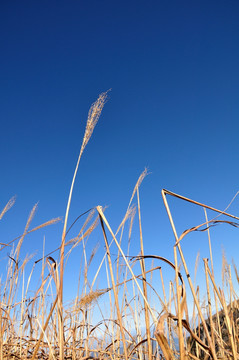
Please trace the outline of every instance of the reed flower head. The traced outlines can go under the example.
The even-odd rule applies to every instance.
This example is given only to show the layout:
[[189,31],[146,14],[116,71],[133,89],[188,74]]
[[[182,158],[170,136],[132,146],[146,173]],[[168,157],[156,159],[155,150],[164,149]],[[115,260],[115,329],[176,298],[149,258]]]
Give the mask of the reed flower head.
[[11,198],[5,206],[1,213],[0,214],[0,221],[4,215],[14,204],[16,200],[16,197],[15,196]]
[[97,123],[103,108],[105,104],[107,99],[107,95],[108,91],[100,94],[98,98],[92,105],[89,111],[88,116],[85,132],[83,140],[81,149],[81,153],[83,152],[92,134]]

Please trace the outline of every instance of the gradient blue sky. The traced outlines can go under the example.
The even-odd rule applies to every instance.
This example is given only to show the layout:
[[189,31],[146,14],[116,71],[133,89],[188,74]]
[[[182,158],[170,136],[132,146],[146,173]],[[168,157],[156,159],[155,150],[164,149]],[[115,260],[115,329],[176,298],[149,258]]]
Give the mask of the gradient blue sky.
[[[22,233],[28,214],[35,203],[40,202],[32,227],[53,217],[64,216],[68,194],[74,169],[80,148],[89,107],[101,92],[112,89],[98,124],[82,158],[74,191],[69,223],[86,210],[96,205],[108,206],[106,215],[115,230],[123,216],[138,176],[147,167],[151,173],[144,181],[140,190],[145,253],[153,253],[173,259],[173,236],[161,197],[161,189],[165,188],[207,204],[224,209],[238,189],[238,155],[239,37],[239,1],[224,1],[111,1],[107,0],[41,1],[11,1],[1,2],[0,20],[1,42],[0,72],[1,120],[0,144],[1,152],[1,207],[16,193],[17,203],[1,222],[1,242],[6,242]],[[216,259],[221,262],[221,246],[223,245],[230,259],[232,255],[238,260],[238,232],[223,225],[211,233]],[[169,199],[179,232],[203,221],[203,211],[174,199]],[[43,236],[46,235],[46,252],[59,246],[62,228],[60,224],[26,239],[22,252],[41,251]],[[197,250],[201,250],[201,257],[208,256],[206,235],[195,234],[192,240],[185,240],[185,254],[193,266]],[[138,237],[132,240],[132,253],[138,253]],[[239,215],[238,204],[236,199],[230,211]],[[77,265],[79,254],[72,256],[71,268]],[[103,238],[98,235],[97,239],[103,248]]]

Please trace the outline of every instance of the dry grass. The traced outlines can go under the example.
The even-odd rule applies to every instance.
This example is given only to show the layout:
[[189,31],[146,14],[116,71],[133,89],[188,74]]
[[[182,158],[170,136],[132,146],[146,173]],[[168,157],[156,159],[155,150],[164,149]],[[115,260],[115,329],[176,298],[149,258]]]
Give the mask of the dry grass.
[[[166,190],[162,190],[162,196],[172,227],[175,238],[175,244],[172,250],[174,262],[156,254],[145,255],[144,249],[139,188],[148,170],[141,174],[132,193],[128,207],[117,231],[114,233],[101,206],[86,212],[79,217],[86,218],[76,237],[68,239],[67,223],[74,184],[82,154],[91,136],[105,103],[107,94],[103,92],[90,109],[85,133],[72,182],[67,205],[61,241],[57,249],[35,261],[29,255],[20,263],[20,254],[25,237],[43,227],[55,224],[59,219],[53,219],[32,229],[29,229],[36,209],[36,205],[31,212],[22,235],[8,243],[0,243],[2,254],[6,247],[10,251],[6,274],[3,270],[0,291],[0,359],[61,359],[134,359],[145,360],[164,359],[168,360],[185,359],[239,359],[239,305],[230,265],[223,256],[222,287],[216,284],[213,263],[213,257],[210,234],[210,227],[224,223],[238,227],[238,217],[194,201]],[[196,231],[206,231],[208,235],[208,243],[210,259],[203,259],[206,294],[202,294],[196,281],[192,281],[182,247],[185,237]],[[178,237],[167,199],[168,194],[201,207],[205,214],[205,222],[185,231]],[[77,247],[81,247],[82,259],[79,274],[73,274],[79,278],[78,288],[71,292],[76,296],[69,303],[63,301],[63,280],[65,267],[71,265],[71,255]],[[88,238],[96,231],[100,232],[106,249],[104,254],[98,255],[96,246],[88,256],[87,244]],[[131,256],[131,240],[133,227],[138,229],[138,256]],[[226,220],[214,219],[208,220],[206,209],[211,209],[221,215],[228,216]],[[15,202],[14,198],[9,201],[0,214],[0,220]],[[233,268],[238,284],[239,280],[237,267],[233,262]],[[199,261],[198,257],[195,262],[195,279]],[[188,300],[192,305],[190,315],[188,308]],[[59,262],[55,259],[58,251]],[[234,218],[233,222],[227,219]],[[134,199],[136,204],[132,206]]]

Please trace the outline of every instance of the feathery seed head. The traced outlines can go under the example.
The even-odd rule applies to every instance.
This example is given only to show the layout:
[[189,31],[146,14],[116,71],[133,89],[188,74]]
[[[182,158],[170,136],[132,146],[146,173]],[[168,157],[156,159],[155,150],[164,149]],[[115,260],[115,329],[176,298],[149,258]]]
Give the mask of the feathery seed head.
[[88,116],[85,132],[83,140],[81,152],[82,150],[82,153],[89,140],[97,123],[103,108],[107,99],[107,95],[108,91],[100,94],[98,98],[92,105],[89,111]]

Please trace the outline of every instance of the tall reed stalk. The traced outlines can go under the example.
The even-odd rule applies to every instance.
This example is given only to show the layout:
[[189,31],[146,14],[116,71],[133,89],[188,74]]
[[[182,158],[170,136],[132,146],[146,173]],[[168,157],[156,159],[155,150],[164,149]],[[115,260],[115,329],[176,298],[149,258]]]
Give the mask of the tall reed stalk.
[[60,272],[59,295],[59,318],[60,322],[59,327],[59,340],[61,345],[60,348],[60,360],[64,360],[64,335],[63,312],[63,285],[64,263],[65,239],[69,213],[72,196],[74,186],[76,177],[78,170],[79,164],[84,150],[91,137],[92,134],[97,123],[107,98],[107,92],[103,92],[105,93],[100,94],[96,101],[91,107],[89,111],[85,132],[83,140],[77,162],[72,181],[68,198],[63,229],[60,253]]

